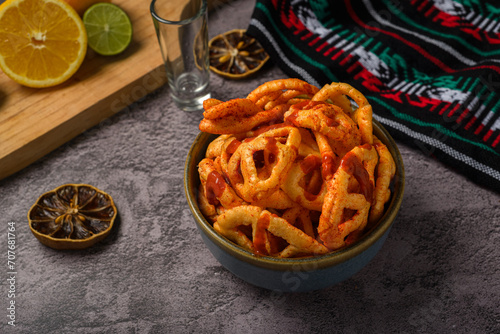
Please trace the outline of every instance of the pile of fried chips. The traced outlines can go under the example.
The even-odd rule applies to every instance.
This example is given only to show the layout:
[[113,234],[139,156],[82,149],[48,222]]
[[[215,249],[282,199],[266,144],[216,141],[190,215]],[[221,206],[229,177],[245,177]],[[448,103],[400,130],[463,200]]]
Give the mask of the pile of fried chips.
[[208,146],[205,157],[198,166],[201,183],[198,200],[200,210],[218,232],[239,245],[259,255],[288,258],[324,254],[356,242],[367,228],[376,224],[383,214],[385,205],[390,197],[390,185],[395,173],[395,163],[387,147],[372,133],[372,107],[362,93],[345,83],[332,83],[320,89],[299,79],[282,79],[264,83],[245,97],[224,102],[214,99],[204,101],[204,118],[199,124],[200,131],[220,135]]

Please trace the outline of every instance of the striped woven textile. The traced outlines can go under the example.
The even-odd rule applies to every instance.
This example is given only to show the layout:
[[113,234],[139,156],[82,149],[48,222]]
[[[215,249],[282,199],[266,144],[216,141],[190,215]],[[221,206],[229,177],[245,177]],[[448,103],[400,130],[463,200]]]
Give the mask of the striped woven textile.
[[335,81],[346,82],[361,91],[372,105],[375,118],[388,130],[395,139],[439,160],[484,187],[500,192],[500,1],[468,0],[309,0],[257,0],[247,32],[262,43],[274,62],[289,76],[299,78],[319,87]]

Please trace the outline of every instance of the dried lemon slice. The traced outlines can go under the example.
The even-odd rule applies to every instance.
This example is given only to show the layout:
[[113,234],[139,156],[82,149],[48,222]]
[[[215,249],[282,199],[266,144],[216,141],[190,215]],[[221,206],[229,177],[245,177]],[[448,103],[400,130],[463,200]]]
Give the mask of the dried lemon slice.
[[214,72],[224,77],[234,79],[239,79],[244,78],[258,71],[268,60],[269,56],[259,42],[254,38],[246,34],[246,30],[236,29],[214,37],[209,43],[210,59],[210,69]]
[[117,214],[116,208],[110,195],[92,186],[84,184],[66,184],[46,193],[42,194],[28,212],[28,220],[31,231],[42,244],[55,249],[84,249],[105,238],[111,230]]

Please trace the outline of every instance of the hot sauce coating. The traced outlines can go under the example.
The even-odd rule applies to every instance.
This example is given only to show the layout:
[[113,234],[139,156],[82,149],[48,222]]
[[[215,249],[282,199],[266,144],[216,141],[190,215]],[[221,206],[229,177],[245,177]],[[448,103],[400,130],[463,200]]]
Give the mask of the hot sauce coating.
[[226,183],[224,179],[219,172],[215,171],[211,171],[207,177],[206,190],[206,196],[209,203],[213,205],[217,205],[218,203],[217,197],[221,197],[226,187]]
[[[374,186],[370,179],[370,177],[363,165],[358,158],[353,152],[350,152],[345,155],[340,164],[340,168],[343,168],[346,172],[354,177],[358,182],[360,186],[361,192],[369,203],[373,203],[373,192]],[[371,149],[371,145],[367,144],[361,146],[362,148]]]
[[255,234],[253,240],[254,245],[256,254],[261,255],[269,255],[266,248],[266,239],[267,229],[269,228],[270,220],[270,215],[265,214],[260,216],[257,222],[256,227]]
[[[213,225],[216,230],[231,240],[261,256],[290,257],[319,254],[334,250],[344,246],[349,236],[349,245],[361,236],[366,225],[364,221],[375,203],[383,208],[389,197],[388,185],[394,173],[384,172],[378,156],[384,149],[372,134],[371,107],[364,97],[351,86],[341,83],[332,83],[319,90],[297,79],[283,79],[264,84],[245,98],[226,102],[216,101],[206,104],[205,118],[200,124],[201,131],[222,135],[214,145],[212,152],[220,152],[206,157],[213,162],[213,170],[203,175],[204,195],[217,212]],[[299,218],[291,220],[289,212],[299,208],[313,219],[306,224]],[[385,175],[389,182],[378,182]]]

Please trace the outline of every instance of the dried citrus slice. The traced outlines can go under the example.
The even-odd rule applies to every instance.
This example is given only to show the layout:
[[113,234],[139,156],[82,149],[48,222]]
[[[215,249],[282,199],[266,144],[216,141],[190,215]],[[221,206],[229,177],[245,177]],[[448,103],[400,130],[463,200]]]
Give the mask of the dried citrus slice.
[[83,249],[89,247],[105,238],[111,230],[117,214],[117,210],[110,195],[92,186],[83,184],[66,184],[46,193],[42,194],[28,212],[28,220],[31,231],[42,244],[55,249]]
[[209,43],[210,59],[210,69],[214,72],[224,77],[234,79],[239,79],[244,78],[258,71],[268,60],[269,56],[259,42],[254,38],[246,34],[246,30],[236,29],[214,37]]
[[73,8],[63,0],[9,0],[0,5],[0,67],[5,74],[20,84],[31,87],[47,87],[59,84],[70,78],[79,68],[85,57],[87,45],[87,36],[82,20]]

